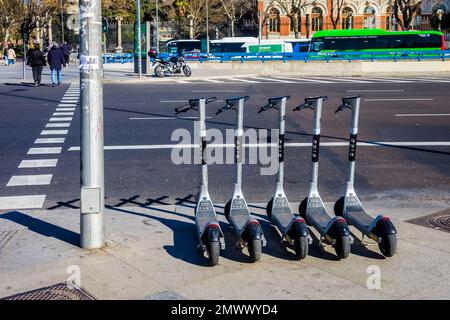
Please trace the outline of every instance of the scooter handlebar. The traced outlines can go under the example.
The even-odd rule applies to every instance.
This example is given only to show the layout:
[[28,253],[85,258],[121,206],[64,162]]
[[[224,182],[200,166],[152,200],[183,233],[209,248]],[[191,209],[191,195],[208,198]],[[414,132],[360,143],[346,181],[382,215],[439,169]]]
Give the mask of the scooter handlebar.
[[285,98],[287,100],[291,99],[290,98],[290,96],[275,96],[277,97],[272,97],[268,99],[268,100],[270,104],[274,104],[279,101]]
[[207,104],[217,101],[217,97],[210,97],[212,98],[207,98],[205,102]]
[[262,106],[258,112],[258,113],[262,113],[262,112],[266,111],[271,108],[275,106],[271,103],[270,103],[264,106]]
[[233,97],[226,99],[227,104],[232,104],[232,102],[241,100],[243,99],[245,101],[249,100],[249,96],[236,96],[238,97]]
[[329,97],[325,96],[318,96],[316,97],[308,97],[304,99],[305,101],[304,103],[300,105],[293,109],[293,111],[298,111],[306,108],[310,108],[313,109],[313,101],[316,101],[321,99],[323,101],[327,101]]
[[357,96],[350,96],[342,98],[342,104],[337,108],[338,109],[334,112],[337,113],[344,110],[344,109],[349,108],[347,109],[352,109],[353,107],[352,103],[350,101],[352,100],[359,99],[362,97],[359,95]]

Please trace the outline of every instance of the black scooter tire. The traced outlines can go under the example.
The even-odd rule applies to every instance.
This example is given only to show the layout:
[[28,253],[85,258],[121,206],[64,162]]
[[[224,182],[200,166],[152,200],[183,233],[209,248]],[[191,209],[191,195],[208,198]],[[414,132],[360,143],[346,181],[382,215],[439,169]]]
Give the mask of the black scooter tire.
[[308,255],[308,251],[309,245],[308,237],[304,236],[300,236],[299,238],[295,240],[294,249],[297,260],[301,260],[304,259]]
[[351,241],[349,236],[341,236],[337,238],[336,237],[335,249],[336,255],[337,255],[339,259],[344,259],[348,257],[350,253],[351,245]]
[[209,241],[207,247],[208,261],[210,266],[214,266],[218,264],[219,263],[220,251],[221,249],[220,242],[216,241]]
[[248,251],[252,262],[256,262],[260,260],[262,255],[262,240],[260,239],[251,239],[248,243]]
[[394,234],[383,234],[385,235],[381,235],[381,241],[378,245],[380,250],[383,255],[387,257],[391,257],[395,254],[397,247],[397,236]]
[[271,198],[271,199],[268,203],[266,207],[266,213],[270,221],[272,222],[272,210],[274,198]]
[[231,209],[231,204],[232,200],[229,200],[226,204],[224,210],[224,214],[227,220],[228,221],[229,221],[229,217]]
[[[340,197],[336,202],[334,206],[334,212],[336,216],[344,217],[343,216],[344,205],[345,197]],[[352,224],[348,221],[346,221],[349,226]]]

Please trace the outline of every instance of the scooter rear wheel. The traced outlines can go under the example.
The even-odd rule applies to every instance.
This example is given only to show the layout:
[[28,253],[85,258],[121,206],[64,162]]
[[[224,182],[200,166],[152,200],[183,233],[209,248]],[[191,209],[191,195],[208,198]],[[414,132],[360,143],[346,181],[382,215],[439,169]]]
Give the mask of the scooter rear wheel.
[[251,239],[248,243],[248,251],[252,262],[256,262],[259,261],[262,255],[262,240],[260,239]]
[[301,260],[305,258],[308,254],[308,250],[309,244],[308,237],[304,236],[299,236],[295,241],[294,247],[295,253],[297,260]]
[[192,74],[192,72],[189,66],[187,66],[187,65],[183,67],[183,72],[186,77],[190,77]]
[[266,212],[268,217],[271,222],[272,222],[272,210],[274,198],[271,198],[271,199],[268,203],[266,207]]
[[397,246],[397,238],[395,234],[385,234],[381,236],[381,241],[378,245],[380,250],[383,255],[387,257],[391,257],[395,254]]
[[[340,216],[343,217],[344,212],[343,214],[344,207],[345,197],[340,197],[336,202],[334,206],[334,212],[336,216]],[[351,224],[348,220],[346,224],[350,226]]]
[[351,245],[351,241],[349,236],[341,236],[336,239],[335,248],[336,253],[339,259],[344,259],[348,257],[350,253]]
[[220,246],[220,242],[216,241],[209,241],[207,247],[208,245],[207,251],[208,257],[208,261],[210,266],[214,266],[218,264],[219,263],[220,251],[221,247]]

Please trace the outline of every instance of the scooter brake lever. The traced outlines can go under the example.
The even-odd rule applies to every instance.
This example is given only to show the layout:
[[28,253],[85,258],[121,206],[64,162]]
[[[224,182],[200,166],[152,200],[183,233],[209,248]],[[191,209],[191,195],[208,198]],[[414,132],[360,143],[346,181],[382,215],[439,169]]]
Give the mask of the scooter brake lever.
[[273,104],[270,103],[260,108],[261,109],[257,112],[260,113],[266,111],[274,106],[273,105]]
[[343,104],[339,106],[335,112],[336,115],[337,113],[342,111],[347,108],[351,109],[352,108],[350,104],[346,103],[343,103]]
[[293,109],[293,111],[299,111],[306,108],[311,108],[311,104],[307,102],[306,102],[302,104]]
[[187,112],[191,107],[191,105],[189,104],[188,104],[175,108],[175,114],[178,115],[176,114]]

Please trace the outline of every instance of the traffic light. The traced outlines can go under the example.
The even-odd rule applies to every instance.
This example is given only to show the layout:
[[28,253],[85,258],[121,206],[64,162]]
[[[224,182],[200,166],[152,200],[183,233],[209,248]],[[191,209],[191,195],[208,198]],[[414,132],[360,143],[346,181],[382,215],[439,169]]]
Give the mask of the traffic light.
[[104,33],[108,32],[109,28],[109,24],[107,18],[103,17],[102,20],[102,32]]

